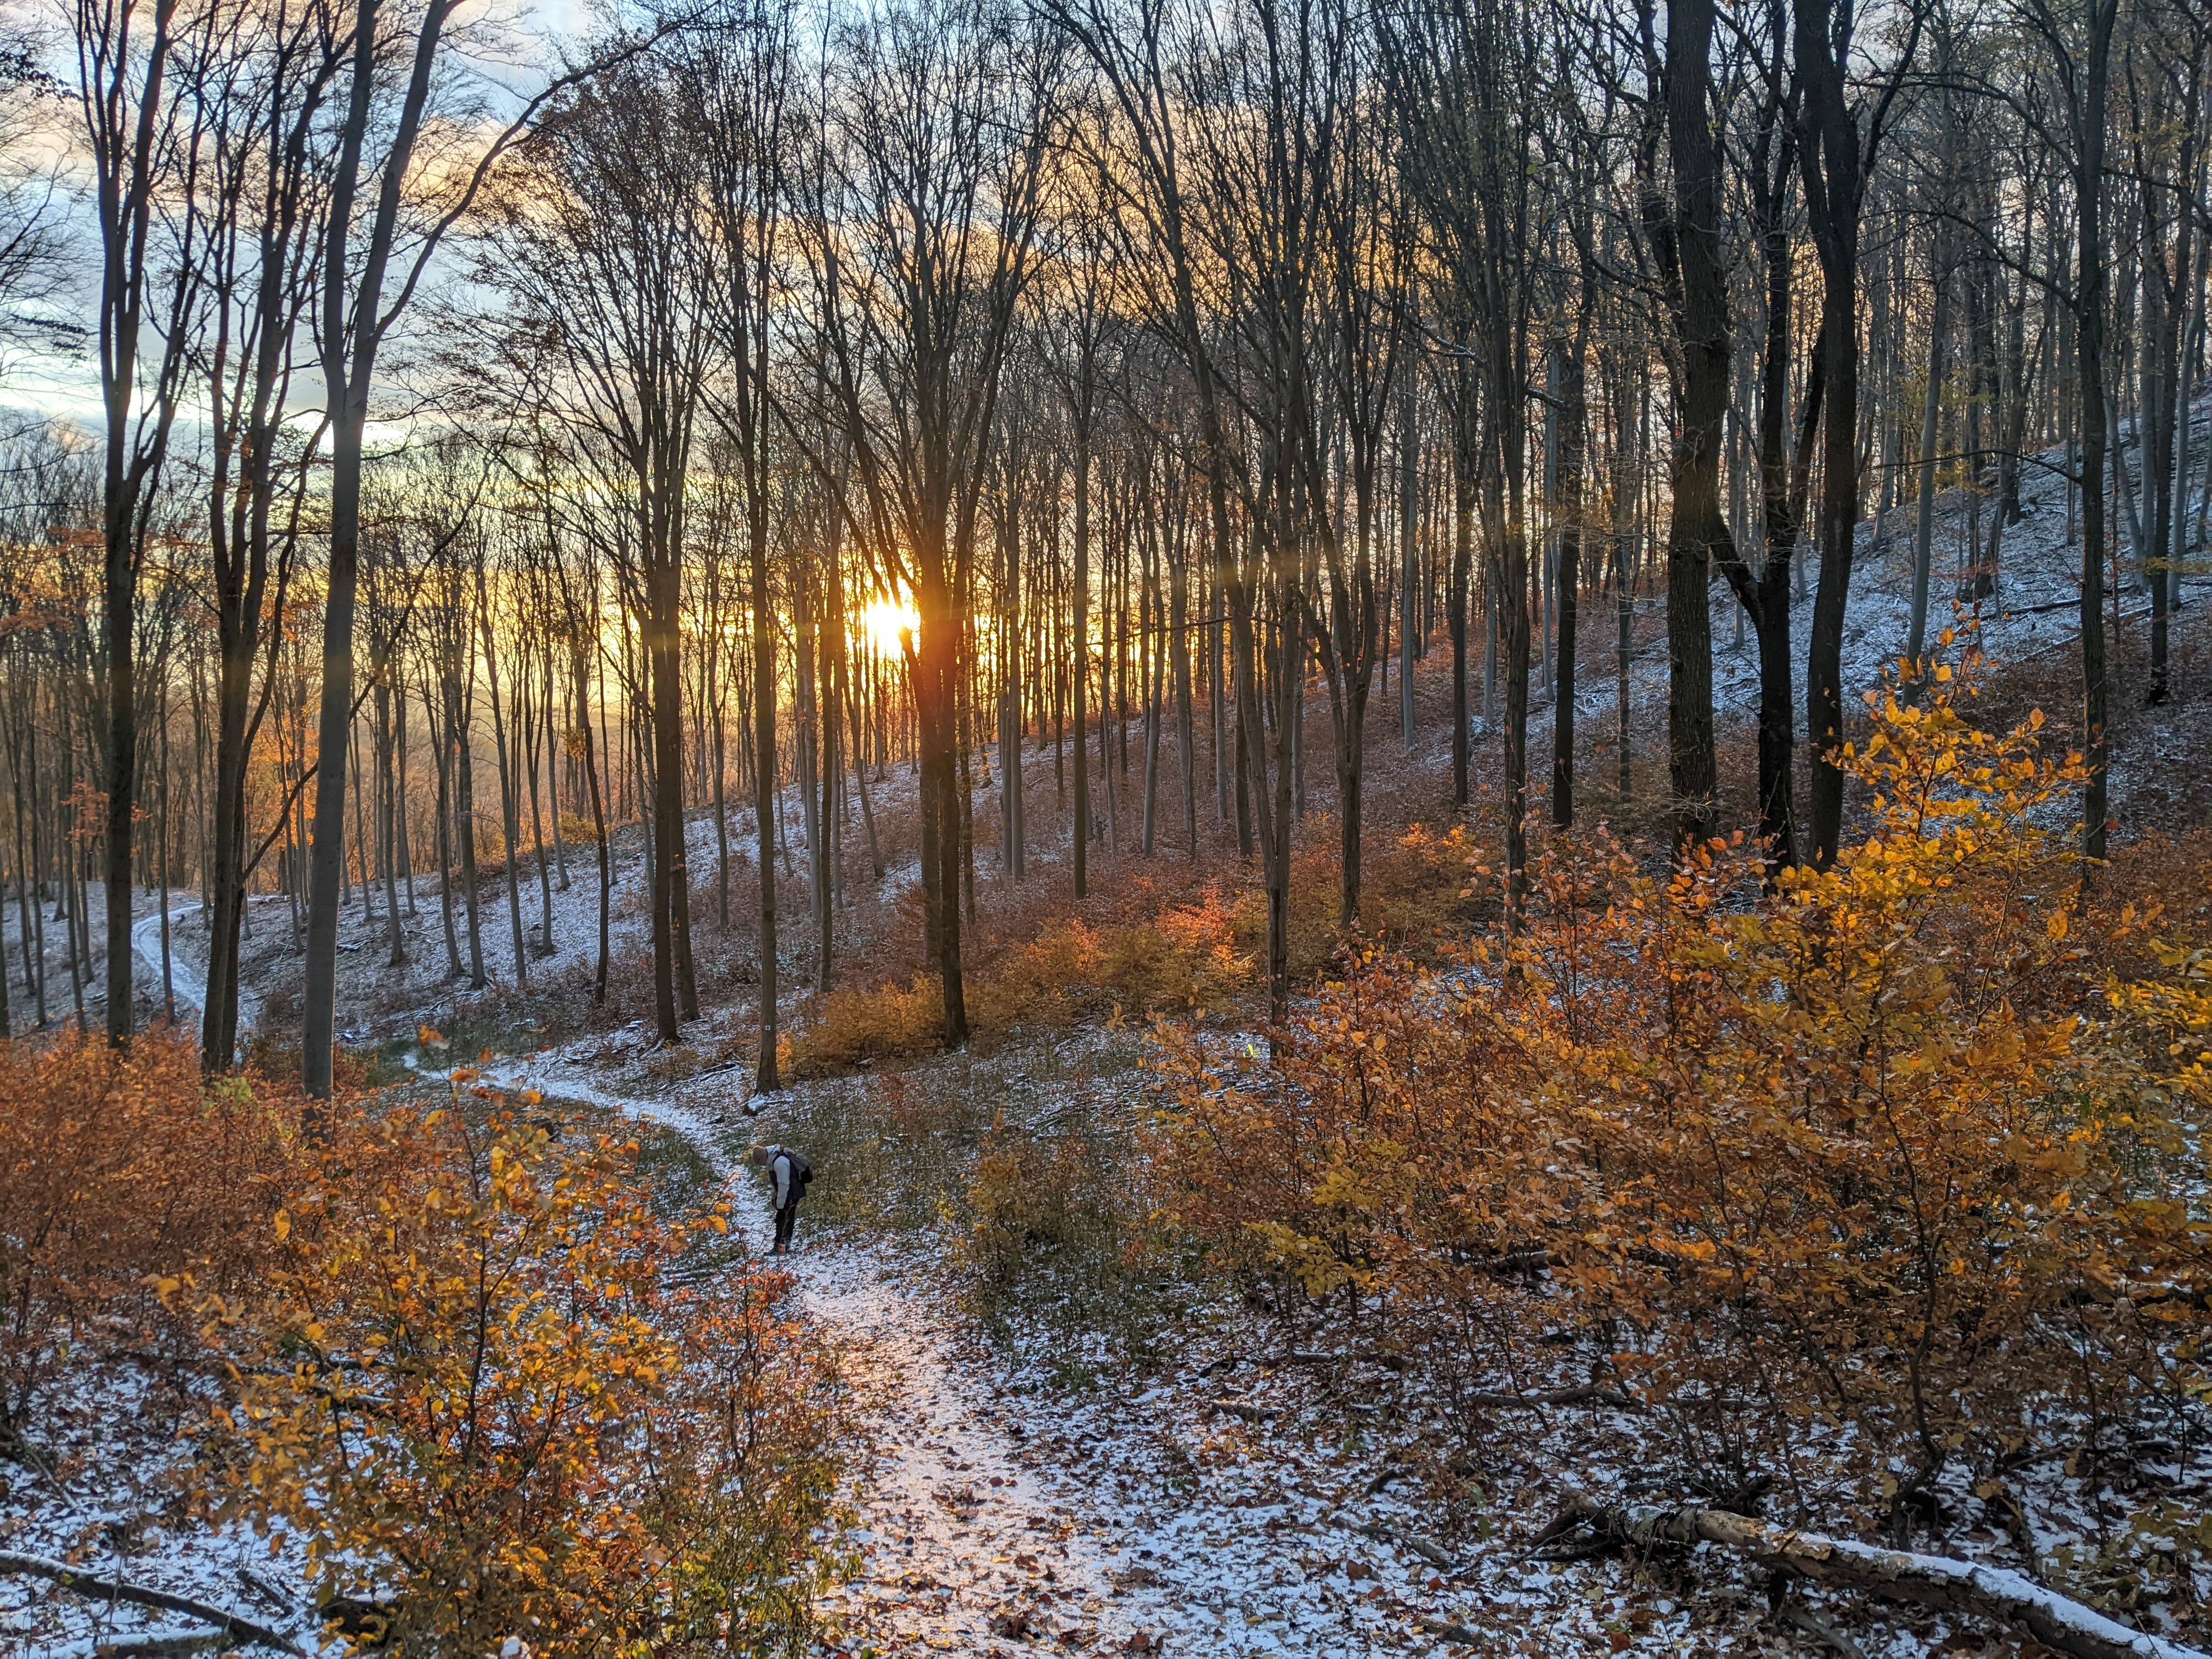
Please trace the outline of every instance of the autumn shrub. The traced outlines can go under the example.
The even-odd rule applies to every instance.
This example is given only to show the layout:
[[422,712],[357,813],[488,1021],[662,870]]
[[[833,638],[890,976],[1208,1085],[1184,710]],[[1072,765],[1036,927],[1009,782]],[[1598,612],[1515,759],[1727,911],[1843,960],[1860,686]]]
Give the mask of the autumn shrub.
[[804,1027],[789,1038],[789,1068],[802,1077],[848,1069],[861,1062],[912,1056],[932,1051],[942,1036],[944,1018],[941,986],[933,976],[917,975],[908,982],[840,987],[820,999]]
[[[1440,932],[1460,934],[1471,911],[1466,879],[1470,843],[1462,824],[1439,832],[1417,823],[1401,831],[1368,836],[1363,857],[1358,933],[1363,939],[1391,944],[1419,956],[1432,950]],[[1289,885],[1288,962],[1292,977],[1310,981],[1324,975],[1347,940],[1341,914],[1341,847],[1334,820],[1318,814],[1302,826],[1292,848]],[[1255,882],[1239,890],[1232,915],[1237,947],[1255,960],[1264,959],[1267,940],[1267,895]]]
[[994,1122],[969,1178],[955,1253],[970,1305],[990,1331],[1006,1336],[1022,1315],[1033,1316],[1042,1327],[1064,1368],[1090,1346],[1104,1346],[1116,1359],[1139,1355],[1156,1332],[1163,1290],[1173,1264],[1153,1213],[1151,1170],[1124,1135],[1064,1127],[1048,1133],[1012,1125],[1002,1116]]
[[785,1281],[732,1255],[720,1209],[662,1216],[633,1170],[636,1148],[605,1140],[572,1151],[500,1108],[361,1120],[270,1221],[274,1258],[252,1294],[212,1295],[189,1276],[164,1290],[202,1312],[210,1345],[227,1357],[230,1388],[198,1435],[209,1504],[304,1540],[326,1609],[353,1633],[410,1652],[497,1652],[513,1637],[538,1654],[793,1652],[807,1634],[811,1595],[833,1566],[839,1400],[827,1363],[781,1310]]
[[173,1351],[191,1328],[172,1318],[153,1291],[160,1277],[191,1271],[214,1289],[233,1291],[254,1280],[267,1260],[269,1224],[301,1159],[297,1093],[246,1075],[204,1082],[193,1044],[166,1030],[145,1033],[126,1051],[74,1030],[54,1040],[0,1042],[0,1290],[6,1312],[0,1331],[0,1425],[10,1440],[26,1430],[36,1393],[70,1355],[158,1343]]
[[512,1634],[541,1654],[639,1650],[747,1654],[787,1650],[805,1634],[812,1589],[834,1566],[841,1423],[835,1371],[783,1313],[784,1282],[743,1256],[719,1211],[670,1205],[629,1145],[564,1147],[489,1091],[465,1091],[429,1116],[350,1091],[311,1115],[297,1091],[252,1075],[204,1079],[191,1044],[156,1031],[118,1051],[95,1037],[0,1043],[0,1379],[9,1414],[0,1454],[37,1461],[34,1409],[58,1389],[108,1387],[118,1367],[167,1383],[202,1421],[179,1473],[216,1511],[283,1525],[313,1553],[327,1609],[364,1639],[381,1634],[415,1652],[496,1652]]
[[1680,1474],[1709,1491],[1837,1504],[1901,1531],[1963,1480],[1995,1501],[2022,1464],[2127,1431],[2202,1436],[2207,1229],[2202,1140],[2212,988],[2203,953],[2155,937],[2154,913],[2089,904],[2067,831],[2079,763],[2040,755],[2039,721],[1994,733],[1971,721],[1972,689],[1947,678],[1915,703],[1885,696],[1850,767],[1872,795],[1872,831],[1826,871],[1793,870],[1770,890],[1753,848],[1713,846],[1668,880],[1617,851],[1555,856],[1537,869],[1522,927],[1437,967],[1372,951],[1296,1015],[1273,1059],[1183,1030],[1162,1046],[1157,1160],[1182,1176],[1170,1212],[1222,1270],[1320,1311],[1364,1314],[1349,1332],[1428,1358],[1476,1424],[1502,1393],[1613,1401],[1648,1413]]
[[[1097,922],[1066,916],[1040,925],[1030,938],[1006,950],[964,984],[971,1025],[981,1042],[998,1042],[1021,1030],[1060,1027],[1088,1014],[1139,1020],[1155,1014],[1206,1015],[1226,1010],[1252,982],[1255,966],[1237,937],[1237,913],[1218,890],[1210,888],[1190,901],[1171,902],[1142,922]],[[935,1051],[944,1027],[939,981],[925,974],[907,981],[838,988],[822,999],[791,1042],[791,1061],[799,1075],[819,1075],[870,1061],[914,1057]]]

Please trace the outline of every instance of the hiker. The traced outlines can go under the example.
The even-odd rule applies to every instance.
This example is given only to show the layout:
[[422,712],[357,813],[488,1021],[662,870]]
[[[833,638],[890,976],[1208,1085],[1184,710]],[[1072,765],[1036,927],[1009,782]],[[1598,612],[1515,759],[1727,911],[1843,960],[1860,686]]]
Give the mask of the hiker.
[[775,1243],[770,1254],[781,1255],[788,1253],[798,1206],[814,1175],[810,1164],[801,1154],[780,1146],[753,1147],[750,1162],[769,1172],[772,1186],[775,1218]]

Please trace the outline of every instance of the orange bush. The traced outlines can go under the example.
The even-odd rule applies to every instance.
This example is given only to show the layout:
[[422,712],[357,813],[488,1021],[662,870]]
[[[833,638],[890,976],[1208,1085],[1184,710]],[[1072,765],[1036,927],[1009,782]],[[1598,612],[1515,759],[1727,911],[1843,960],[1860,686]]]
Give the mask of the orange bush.
[[781,1310],[785,1285],[730,1245],[720,1211],[665,1216],[626,1146],[568,1149],[515,1122],[490,1090],[459,1091],[449,1109],[424,1116],[367,1096],[326,1109],[311,1138],[299,1097],[253,1077],[204,1081],[191,1046],[155,1032],[119,1054],[95,1038],[0,1044],[0,1365],[11,1437],[64,1366],[170,1360],[218,1382],[194,1447],[198,1492],[216,1511],[286,1524],[308,1545],[330,1611],[356,1635],[382,1633],[412,1649],[496,1652],[512,1634],[541,1654],[639,1650],[783,1651],[809,1628],[811,1595],[837,1559],[840,1399],[833,1369]]
[[836,1400],[825,1360],[778,1310],[786,1281],[726,1255],[723,1209],[666,1218],[630,1166],[636,1148],[605,1142],[571,1152],[498,1110],[484,1123],[451,1110],[362,1124],[359,1139],[389,1178],[364,1185],[337,1169],[295,1194],[273,1220],[276,1255],[258,1295],[205,1301],[210,1341],[228,1355],[234,1394],[208,1418],[201,1441],[218,1507],[286,1523],[307,1541],[326,1596],[374,1609],[354,1621],[406,1650],[497,1651],[509,1635],[550,1654],[704,1648],[733,1653],[780,1650],[804,1633],[811,1597],[833,1559],[817,1538],[835,1520]]
[[155,1031],[119,1053],[100,1039],[71,1032],[50,1042],[0,1042],[0,1294],[5,1294],[5,1324],[0,1327],[0,1376],[6,1431],[21,1429],[37,1387],[51,1375],[68,1345],[83,1346],[97,1326],[118,1346],[189,1331],[167,1317],[152,1288],[158,1277],[193,1270],[211,1285],[232,1290],[252,1279],[266,1261],[268,1224],[300,1163],[299,1097],[256,1077],[203,1083],[196,1048],[184,1038]]
[[[1237,939],[1237,915],[1211,888],[1192,902],[1171,903],[1146,922],[1091,924],[1081,917],[1065,917],[1042,925],[1029,940],[1003,951],[985,969],[970,975],[965,985],[971,1028],[984,1043],[1002,1039],[1021,1028],[1058,1027],[1087,1013],[1140,1018],[1157,1013],[1207,1014],[1224,1010],[1252,981],[1253,963]],[[790,1053],[799,1075],[812,1075],[848,1067],[860,1060],[915,1057],[935,1050],[943,1030],[943,1001],[939,981],[924,974],[907,982],[840,988],[819,1000],[810,1020],[793,1036]]]
[[941,1039],[944,1022],[942,992],[935,978],[918,975],[910,982],[840,987],[819,1000],[805,1025],[785,1037],[787,1069],[801,1077],[849,1068],[861,1061],[913,1056],[931,1052]]
[[1967,721],[1961,688],[1947,684],[1915,708],[1885,699],[1853,769],[1875,793],[1875,830],[1826,872],[1794,872],[1771,894],[1748,848],[1716,848],[1669,884],[1613,855],[1543,865],[1521,934],[1440,971],[1373,954],[1297,1018],[1276,1060],[1215,1053],[1198,1033],[1178,1034],[1162,1054],[1161,1165],[1186,1174],[1176,1218],[1231,1267],[1322,1304],[1382,1310],[1358,1330],[1429,1355],[1469,1394],[1599,1383],[1662,1413],[1692,1474],[1716,1491],[1778,1482],[1802,1503],[1820,1491],[1894,1524],[1960,1468],[1994,1494],[2021,1455],[2068,1443],[2111,1418],[2179,1419],[2208,1385],[2197,1338],[2212,1273],[2201,1208],[2205,1074],[2166,1060],[2168,1043],[2212,1031],[2202,958],[2171,949],[2153,980],[2116,981],[2105,941],[2142,936],[2151,917],[2087,910],[2063,818],[2079,767],[2038,759],[2036,729],[1986,734]]

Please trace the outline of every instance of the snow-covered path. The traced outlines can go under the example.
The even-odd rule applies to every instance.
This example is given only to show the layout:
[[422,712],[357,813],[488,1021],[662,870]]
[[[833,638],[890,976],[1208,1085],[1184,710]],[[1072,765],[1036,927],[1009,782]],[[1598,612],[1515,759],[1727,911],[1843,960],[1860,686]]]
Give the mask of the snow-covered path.
[[[204,1012],[207,993],[204,975],[200,967],[177,947],[185,919],[199,910],[197,897],[189,903],[173,905],[168,915],[171,922],[170,987],[180,1016],[186,1011]],[[161,912],[158,909],[137,921],[131,929],[134,955],[146,984],[158,988],[161,981]]]
[[[955,1289],[934,1263],[900,1253],[868,1235],[813,1241],[802,1210],[799,1248],[789,1261],[801,1310],[834,1346],[858,1407],[866,1445],[853,1481],[860,1567],[825,1607],[835,1653],[993,1656],[1041,1651],[1352,1659],[1431,1649],[1435,1623],[1478,1617],[1474,1567],[1438,1571],[1434,1546],[1403,1543],[1420,1528],[1371,1492],[1372,1469],[1325,1446],[1267,1444],[1235,1413],[1208,1411],[1200,1392],[1162,1385],[1133,1400],[1030,1391],[963,1328]],[[728,1186],[738,1229],[761,1251],[773,1231],[763,1190],[732,1156],[740,1138],[774,1139],[774,1109],[741,1127],[684,1103],[680,1091],[633,1096],[604,1087],[574,1063],[547,1056],[487,1066],[485,1081],[663,1125],[682,1135]]]
[[[1153,1651],[1150,1633],[1109,1607],[1115,1586],[1065,1494],[1048,1488],[1022,1462],[1017,1433],[990,1419],[963,1369],[950,1362],[950,1334],[871,1249],[842,1244],[801,1247],[789,1260],[804,1310],[833,1341],[866,1425],[866,1468],[855,1485],[864,1569],[836,1594],[829,1612],[853,1643],[869,1642],[883,1650],[988,1652],[994,1638],[1109,1636],[1115,1650]],[[486,1066],[483,1080],[503,1090],[532,1089],[548,1099],[617,1111],[678,1132],[720,1177],[730,1178],[734,1165],[722,1136],[698,1115],[665,1097],[639,1097],[606,1091],[569,1066],[520,1060]],[[729,1183],[738,1224],[758,1250],[772,1239],[773,1218],[758,1184],[738,1173]]]
[[[197,894],[181,899],[181,889],[171,895],[170,985],[179,1022],[194,1023],[204,1011],[208,993],[204,950],[207,931],[198,923],[203,909]],[[162,980],[161,955],[161,915],[159,908],[134,923],[131,936],[139,981],[159,1001]],[[241,1043],[259,1018],[260,998],[243,985],[240,988],[237,1027]],[[248,902],[269,903],[272,896],[257,896]]]
[[994,1407],[936,1314],[866,1251],[836,1247],[802,1250],[793,1260],[805,1308],[834,1335],[869,1431],[868,1455],[855,1489],[861,1516],[862,1571],[833,1595],[830,1610],[848,1629],[848,1644],[871,1644],[885,1651],[994,1652],[997,1644],[1055,1642],[1139,1653],[1156,1650],[1159,1622],[1154,1611],[1124,1595],[1114,1542],[1060,1480],[1037,1468],[1021,1424]]

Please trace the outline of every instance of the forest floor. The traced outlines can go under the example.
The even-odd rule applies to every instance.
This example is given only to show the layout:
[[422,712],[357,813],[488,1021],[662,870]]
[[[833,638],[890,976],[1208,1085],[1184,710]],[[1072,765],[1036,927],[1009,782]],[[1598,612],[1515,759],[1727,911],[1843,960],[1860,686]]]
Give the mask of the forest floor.
[[[643,1140],[646,1167],[681,1199],[728,1195],[746,1241],[764,1251],[772,1220],[744,1151],[775,1138],[806,1146],[821,1172],[789,1261],[794,1310],[829,1341],[850,1395],[850,1577],[823,1605],[823,1654],[840,1659],[1108,1653],[1352,1659],[1391,1654],[1811,1655],[1823,1645],[1786,1624],[1735,1562],[1548,1564],[1530,1557],[1531,1535],[1571,1494],[1641,1497],[1645,1426],[1570,1412],[1516,1413],[1480,1443],[1425,1385],[1345,1352],[1340,1340],[1234,1303],[1172,1297],[1138,1307],[1105,1307],[1079,1286],[977,1318],[945,1200],[994,1133],[1126,1133],[1142,1087],[1140,1039],[1094,1031],[980,1059],[951,1054],[904,1072],[889,1092],[847,1079],[804,1084],[748,1114],[721,1074],[667,1078],[658,1051],[634,1028],[486,1063],[483,1078],[604,1129],[618,1113]],[[295,1541],[179,1519],[162,1479],[177,1463],[178,1404],[155,1404],[127,1364],[46,1401],[39,1417],[59,1480],[21,1474],[0,1497],[0,1547],[55,1555],[90,1546],[104,1571],[229,1605],[308,1638],[305,1568]],[[160,1628],[162,1621],[51,1593],[34,1581],[0,1580],[0,1650],[90,1658],[101,1642]],[[2008,1651],[1943,1622],[1857,1604],[1837,1610],[1867,1656]],[[405,1055],[426,1091],[440,1089],[442,1053]]]
[[[823,1176],[790,1261],[798,1308],[832,1341],[857,1407],[862,1446],[850,1480],[857,1571],[823,1608],[830,1654],[1001,1656],[1048,1652],[1313,1656],[1316,1659],[1400,1653],[1797,1653],[1814,1651],[1732,1565],[1705,1563],[1697,1589],[1614,1560],[1558,1567],[1529,1559],[1528,1539],[1571,1492],[1635,1489],[1636,1437],[1566,1412],[1518,1422],[1518,1453],[1479,1472],[1437,1462],[1446,1408],[1415,1385],[1242,1305],[1185,1302],[1140,1310],[1075,1308],[1081,1287],[984,1324],[975,1317],[958,1272],[957,1230],[927,1219],[934,1182],[956,1179],[977,1143],[1007,1127],[1066,1133],[1126,1126],[1140,1085],[1140,1043],[1125,1035],[1100,1034],[978,1060],[952,1055],[902,1073],[900,1104],[889,1114],[848,1079],[800,1085],[748,1117],[714,1079],[659,1081],[642,1046],[623,1060],[595,1039],[491,1066],[490,1080],[589,1110],[617,1110],[678,1136],[692,1154],[690,1178],[725,1187],[748,1238],[764,1249],[773,1224],[759,1182],[741,1169],[748,1146],[787,1138],[807,1148]],[[1954,1633],[1938,1620],[1867,1622],[1858,1614],[1864,1652],[1917,1653]],[[883,1138],[910,1143],[885,1166]]]
[[[1080,1284],[982,1308],[962,1256],[961,1194],[994,1133],[1129,1138],[1145,1089],[1142,1038],[1109,1027],[1030,1036],[988,1054],[945,1054],[903,1069],[815,1080],[752,1101],[749,867],[737,860],[729,927],[702,929],[708,1016],[673,1050],[651,1042],[640,997],[647,924],[641,839],[616,836],[615,990],[604,1011],[588,998],[598,898],[587,848],[570,848],[570,884],[550,890],[551,954],[538,955],[547,889],[528,866],[519,927],[500,873],[479,884],[483,994],[447,970],[469,951],[465,894],[455,897],[452,955],[434,874],[400,916],[406,962],[394,967],[381,891],[350,905],[342,936],[341,1024],[374,1083],[428,1087],[445,1060],[420,1046],[419,1027],[436,1025],[462,1054],[488,1054],[491,1078],[587,1116],[619,1113],[646,1127],[659,1178],[730,1192],[750,1238],[764,1249],[770,1224],[742,1155],[752,1142],[787,1138],[822,1170],[791,1263],[796,1305],[839,1352],[861,1438],[850,1482],[856,1572],[824,1609],[829,1652],[974,1656],[1070,1651],[1222,1655],[1814,1653],[1836,1645],[1795,1625],[1740,1568],[1702,1553],[1680,1567],[1533,1560],[1530,1537],[1571,1495],[1640,1496],[1654,1428],[1617,1414],[1510,1413],[1479,1438],[1421,1386],[1270,1313],[1188,1290],[1128,1298]],[[116,1568],[267,1614],[301,1606],[294,1545],[161,1521],[160,1474],[175,1460],[174,1423],[140,1409],[129,1374],[89,1377],[42,1413],[67,1477],[11,1470],[0,1499],[0,1546],[52,1552],[92,1538]],[[2201,825],[2212,805],[2212,620],[2195,580],[2174,630],[2175,694],[2163,708],[2142,708],[2142,599],[2126,598],[2116,649],[2115,799],[2130,835]],[[2042,706],[2063,728],[2072,695],[2063,490],[2031,468],[2025,524],[2008,537],[2003,600],[1984,607],[1994,714]],[[1422,726],[1411,749],[1376,743],[1377,827],[1441,817],[1449,798],[1445,653],[1433,651],[1417,678]],[[907,970],[901,778],[893,775],[876,799],[890,873],[852,912],[844,960],[889,976]],[[295,1017],[299,964],[288,902],[270,895],[252,907],[243,1029],[279,1048]],[[1903,641],[1905,558],[1869,531],[1846,643],[1850,682],[1871,687]],[[90,1654],[102,1636],[77,1603],[0,1581],[0,1650]],[[1858,1602],[1832,1614],[1866,1656],[2009,1650],[1974,1631]],[[1595,810],[1604,816],[1617,727],[1609,627],[1589,628],[1577,701]],[[1638,621],[1628,739],[1650,755],[1663,714],[1665,663],[1655,612]],[[1724,744],[1747,742],[1752,657],[1716,604]],[[182,1018],[204,993],[197,896],[173,894],[169,976]],[[1039,806],[1033,880],[1055,884],[1048,751],[1028,763]],[[149,1011],[161,1000],[161,917],[150,897],[134,936]],[[2052,1493],[2039,1549],[2093,1548],[2090,1522]],[[49,923],[50,1012],[66,1013],[67,969]],[[1937,517],[1939,548],[1965,541],[1970,514],[1955,499]],[[694,871],[715,870],[718,838],[704,819],[691,828]],[[1100,859],[1103,886],[1142,867],[1127,851]],[[794,981],[811,966],[801,924],[783,966]],[[1969,1554],[2003,1545],[1964,1528],[1943,1546]],[[1314,764],[1314,811],[1328,806],[1326,760]],[[1395,723],[1395,696],[1376,696],[1377,732]],[[696,888],[695,915],[716,908],[711,879]],[[1547,748],[1549,717],[1540,702],[1532,749]],[[729,841],[750,844],[750,821],[733,813]],[[530,987],[517,986],[518,933]],[[1310,752],[1327,756],[1324,714]]]

